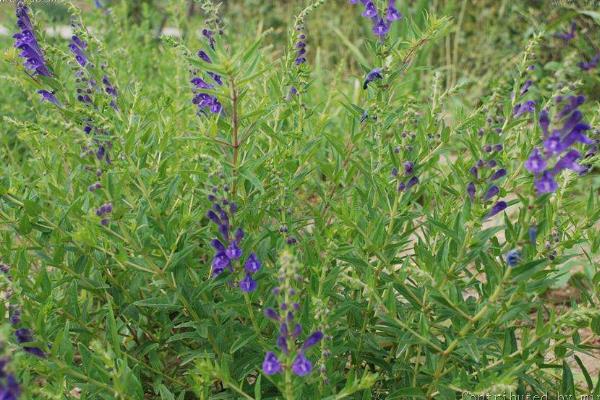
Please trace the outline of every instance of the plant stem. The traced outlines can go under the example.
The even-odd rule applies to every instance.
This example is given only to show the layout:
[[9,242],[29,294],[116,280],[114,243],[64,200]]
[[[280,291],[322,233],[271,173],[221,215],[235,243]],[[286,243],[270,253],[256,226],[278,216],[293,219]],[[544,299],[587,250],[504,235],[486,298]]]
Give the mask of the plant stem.
[[238,97],[237,89],[235,83],[234,77],[230,75],[230,83],[232,106],[232,142],[231,146],[233,147],[233,185],[232,192],[235,197],[237,187],[237,175],[239,152],[239,145],[240,145],[238,136],[239,132]]
[[289,367],[285,369],[285,399],[288,400],[294,400],[293,384],[291,368],[288,366]]

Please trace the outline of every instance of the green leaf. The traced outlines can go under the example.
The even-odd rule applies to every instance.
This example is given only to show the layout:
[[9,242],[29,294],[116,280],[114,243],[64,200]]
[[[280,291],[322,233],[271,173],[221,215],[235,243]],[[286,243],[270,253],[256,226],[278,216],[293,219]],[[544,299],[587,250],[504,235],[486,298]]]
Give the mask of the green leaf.
[[572,372],[566,361],[563,361],[563,370],[561,388],[561,394],[568,396],[572,396],[569,398],[576,399],[575,392],[575,386]]

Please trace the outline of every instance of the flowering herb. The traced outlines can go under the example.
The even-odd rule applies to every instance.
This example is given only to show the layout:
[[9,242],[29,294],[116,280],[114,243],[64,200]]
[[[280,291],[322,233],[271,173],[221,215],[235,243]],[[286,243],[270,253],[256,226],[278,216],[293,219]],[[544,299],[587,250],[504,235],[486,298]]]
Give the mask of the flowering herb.
[[[205,90],[214,89],[215,85],[222,86],[223,82],[221,76],[210,71],[205,72],[208,78],[198,76],[199,72],[197,69],[192,70],[193,77],[190,82],[193,84],[192,90],[194,94],[192,101],[193,104],[197,106],[199,116],[200,115],[204,115],[208,112],[215,114],[220,114],[222,110],[222,105],[216,96],[206,92]],[[206,39],[210,47],[214,50],[216,42],[213,31],[205,28],[202,32],[204,39]],[[211,64],[212,61],[207,53],[202,49],[197,52],[198,57],[205,62]]]
[[403,174],[401,175],[395,167],[392,171],[392,175],[398,183],[397,184],[397,190],[400,192],[411,188],[419,183],[419,178],[415,174],[415,166],[414,162],[410,161],[403,162]]
[[[45,352],[38,347],[28,345],[26,344],[34,341],[32,331],[28,328],[18,327],[21,323],[21,312],[18,306],[10,303],[8,308],[9,312],[9,319],[10,323],[15,330],[14,335],[17,343],[23,345],[23,350],[28,353],[41,358],[45,358],[46,356]],[[0,271],[7,276],[10,281],[11,279],[9,265],[0,264]],[[12,290],[9,289],[6,293],[7,304],[12,297]],[[2,376],[2,368],[0,368],[0,383]],[[0,363],[1,365],[1,358]]]
[[296,57],[294,61],[296,65],[300,65],[306,63],[306,32],[304,23],[303,19],[299,19],[296,29],[297,40],[295,44],[296,53]]
[[323,339],[323,333],[318,330],[309,335],[300,346],[298,342],[303,330],[299,319],[300,297],[297,287],[302,278],[298,270],[298,264],[295,258],[286,250],[280,257],[280,268],[278,278],[280,285],[274,288],[273,292],[278,300],[278,306],[274,308],[266,308],[264,313],[267,318],[278,324],[279,334],[277,338],[277,353],[273,351],[267,351],[262,366],[263,372],[267,375],[272,375],[287,371],[291,371],[295,375],[302,377],[311,373],[313,369],[312,363],[306,356],[306,351]]
[[13,374],[7,371],[6,369],[8,365],[8,359],[4,358],[0,358],[0,400],[17,400],[20,396],[21,392],[20,387]]
[[565,169],[569,169],[579,174],[585,173],[588,169],[577,162],[581,157],[580,152],[573,148],[578,142],[588,145],[595,145],[594,141],[588,138],[585,134],[591,127],[583,121],[583,114],[577,109],[586,99],[582,96],[571,96],[567,99],[558,98],[558,104],[562,106],[556,115],[556,123],[563,125],[551,130],[549,112],[543,109],[539,117],[539,123],[543,136],[542,146],[535,147],[524,165],[528,171],[535,175],[534,185],[539,195],[555,192],[558,188],[555,177]]
[[[360,0],[364,7],[363,11],[361,15],[371,20],[373,25],[372,30],[373,34],[383,40],[389,32],[392,24],[395,21],[402,20],[402,15],[397,9],[395,0],[389,0],[385,9],[380,13],[374,1],[368,0]],[[356,4],[358,1],[351,0],[350,4]]]
[[40,358],[45,358],[46,354],[40,348],[33,346],[29,346],[26,344],[34,341],[32,333],[30,329],[26,328],[20,328],[15,331],[16,342],[23,345],[23,350],[30,354],[31,354]]
[[53,92],[50,92],[46,90],[38,90],[38,94],[40,94],[43,100],[54,104],[58,106],[60,106],[60,104],[55,96]]
[[69,44],[69,48],[77,61],[81,67],[85,67],[88,62],[88,60],[84,52],[87,47],[87,43],[82,40],[74,34],[71,38],[71,43]]
[[[103,109],[102,103],[106,101],[113,110],[118,111],[117,100],[118,94],[117,89],[111,82],[105,71],[107,67],[105,63],[100,64],[100,70],[96,70],[96,65],[90,60],[88,43],[82,37],[83,29],[74,23],[73,25],[78,32],[71,36],[69,47],[75,61],[75,69],[77,100],[94,114]],[[84,155],[90,158],[89,162],[95,164],[94,158],[105,163],[103,167],[96,169],[88,165],[87,170],[95,170],[94,180],[101,176],[105,168],[112,163],[111,151],[112,147],[112,136],[109,130],[98,127],[93,118],[87,117],[82,122],[83,130],[89,137],[89,142],[84,148]],[[107,203],[96,209],[96,216],[100,218],[100,224],[107,227],[110,221],[108,217],[112,210],[112,203]],[[102,188],[102,184],[96,181],[88,186],[88,192],[95,192]],[[102,73],[101,85],[97,82],[95,76]]]
[[34,29],[29,16],[29,10],[24,1],[18,0],[16,4],[16,8],[17,24],[21,31],[14,35],[15,42],[14,46],[20,50],[19,56],[25,60],[24,66],[34,74],[50,77],[52,75],[46,63],[43,52],[38,43]]
[[[241,263],[243,252],[240,246],[245,234],[241,228],[233,229],[231,222],[237,211],[237,204],[224,198],[219,200],[214,193],[208,197],[212,204],[212,208],[207,212],[207,216],[211,222],[217,225],[220,237],[213,239],[211,244],[215,252],[211,265],[212,270],[210,275],[217,277],[227,270],[232,273],[237,272],[242,277],[239,281],[238,285],[241,291],[246,293],[255,291],[257,287],[257,283],[253,276],[261,269],[262,264],[255,253],[250,253],[243,264]],[[238,263],[243,266],[243,270],[240,268],[236,270],[234,266]]]
[[527,93],[533,82],[531,79],[528,79],[522,86],[519,93],[522,97],[525,93]]
[[532,113],[535,112],[535,101],[530,100],[521,104],[521,103],[515,105],[513,111],[513,116],[517,118],[524,114],[528,113]]
[[363,89],[367,89],[368,85],[374,81],[377,80],[383,79],[382,73],[382,69],[380,68],[376,68],[372,70],[366,75],[363,85]]
[[514,267],[518,265],[521,260],[521,253],[517,250],[512,250],[507,253],[505,258],[507,263],[510,267]]
[[486,216],[486,219],[494,216],[505,210],[507,207],[507,203],[504,201],[497,201],[492,207]]
[[575,38],[577,25],[575,21],[572,21],[570,25],[570,29],[568,31],[564,32],[559,32],[555,34],[556,37],[566,42],[569,42]]
[[584,61],[580,62],[577,64],[581,70],[585,71],[589,71],[596,68],[600,62],[600,53],[598,53],[589,61]]
[[[598,289],[592,278],[596,275],[598,207],[597,182],[571,184],[577,175],[598,166],[598,104],[565,94],[572,90],[594,97],[596,69],[578,74],[578,49],[591,48],[600,28],[585,15],[571,45],[557,52],[550,28],[556,22],[539,20],[541,2],[503,11],[493,2],[406,2],[383,0],[350,0],[358,9],[313,0],[292,20],[289,2],[238,2],[228,2],[226,21],[236,25],[225,41],[216,0],[197,0],[182,13],[158,1],[120,8],[115,14],[84,11],[90,30],[75,23],[69,35],[43,43],[40,29],[31,37],[21,12],[18,45],[31,43],[45,54],[12,48],[6,51],[0,105],[4,125],[0,187],[0,257],[18,266],[13,270],[0,263],[0,310],[0,398],[144,399],[149,398],[339,399],[417,397],[429,399],[457,398],[469,393],[549,392],[559,386],[571,393],[568,357],[590,350],[584,327],[596,328]],[[580,285],[588,291],[557,307],[545,302],[555,283]],[[99,59],[104,47],[122,69],[113,72]],[[45,63],[41,73],[23,66],[25,54]],[[218,184],[202,195],[216,165],[223,171]],[[165,26],[147,23],[146,18],[166,13]],[[172,22],[181,22],[178,39],[166,35]],[[402,6],[415,18],[400,27]],[[184,49],[197,35],[202,44],[193,52]],[[356,22],[366,23],[367,41],[357,33]],[[562,375],[551,368],[539,368],[542,361],[550,366],[562,365]],[[63,8],[79,20],[75,5]],[[561,93],[556,106],[546,100]],[[268,262],[280,254],[276,270]],[[485,46],[508,43],[492,52]],[[185,71],[188,59],[198,70]],[[195,31],[199,17],[206,29]],[[527,21],[538,21],[533,32]],[[123,88],[116,76],[127,78]]]

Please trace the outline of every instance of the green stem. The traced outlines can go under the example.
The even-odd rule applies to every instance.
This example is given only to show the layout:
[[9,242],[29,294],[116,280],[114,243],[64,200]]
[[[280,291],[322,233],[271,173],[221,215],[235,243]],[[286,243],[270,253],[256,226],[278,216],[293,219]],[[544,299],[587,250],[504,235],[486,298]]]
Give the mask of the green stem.
[[290,366],[287,366],[289,367],[285,369],[285,399],[288,400],[294,400],[294,393],[293,389],[292,372]]
[[261,332],[256,320],[255,316],[250,300],[248,293],[243,292],[244,298],[250,318],[254,329],[258,339],[259,337],[260,339],[260,334]]

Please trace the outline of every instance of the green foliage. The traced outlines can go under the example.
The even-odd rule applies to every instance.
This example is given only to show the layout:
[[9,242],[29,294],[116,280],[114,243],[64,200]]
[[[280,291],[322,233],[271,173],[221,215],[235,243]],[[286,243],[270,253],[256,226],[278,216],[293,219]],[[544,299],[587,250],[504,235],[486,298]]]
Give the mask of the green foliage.
[[[598,13],[585,5],[544,6],[538,2],[397,1],[405,19],[393,25],[385,42],[376,40],[360,6],[341,1],[267,2],[253,0],[219,3],[178,1],[103,1],[110,12],[86,4],[32,7],[38,36],[55,75],[47,79],[27,75],[9,37],[0,36],[3,47],[0,150],[0,261],[10,266],[10,274],[0,274],[0,291],[7,301],[0,305],[0,348],[20,382],[24,399],[371,399],[454,398],[473,395],[597,395],[600,390],[598,370],[584,355],[598,356],[600,263],[598,154],[584,160],[591,170],[582,178],[570,170],[560,173],[558,192],[537,197],[532,176],[522,165],[540,140],[539,113],[556,95],[585,94],[588,99],[581,109],[597,140],[600,120],[599,69],[582,73],[576,63],[594,56],[600,31]],[[326,337],[305,352],[315,368],[304,378],[286,372],[269,376],[260,369],[266,352],[276,350],[277,327],[262,314],[277,303],[278,269],[286,267],[287,257],[295,258],[301,289],[298,317],[306,335],[320,329]],[[245,295],[239,290],[235,273],[211,277],[212,241],[218,232],[207,216],[213,187],[224,193],[239,206],[232,223],[244,229],[243,253],[255,252],[262,262],[257,290]],[[75,21],[76,33],[89,43],[90,77],[100,82],[105,74],[119,90],[116,109],[100,94],[91,108],[77,101],[76,65],[64,39],[42,32],[54,22]],[[509,208],[492,218],[485,218],[494,202],[470,201],[465,188],[472,178],[469,168],[487,156],[483,144],[504,144],[494,159],[509,172],[498,187]],[[207,91],[223,104],[223,114],[195,115],[190,69],[221,74],[224,84]],[[87,122],[109,133],[102,140],[111,142],[112,164],[87,156],[84,150],[98,144],[81,129]],[[525,80],[535,81],[527,95],[538,103],[535,113],[518,118],[512,114]],[[33,357],[13,337],[16,327],[28,327],[47,358]],[[295,66],[296,25],[305,24],[309,62]],[[407,160],[412,162],[419,184],[399,192]],[[205,27],[223,30],[213,51],[197,33]],[[567,30],[572,18],[578,25],[577,38],[566,44],[553,34]],[[37,89],[52,88],[62,106],[40,101]],[[108,201],[114,207],[106,227],[95,210]],[[380,67],[384,76],[362,89],[366,73]],[[554,305],[552,296],[563,289],[578,295]],[[9,321],[10,307],[20,309],[22,321],[14,327]],[[519,250],[520,262],[511,268],[505,258],[510,250]],[[13,29],[12,7],[0,23]],[[180,37],[167,37],[164,27],[177,27]],[[207,63],[195,54],[202,47],[213,62]],[[528,232],[535,225],[538,239],[532,243]],[[88,190],[98,180],[100,189]]]

